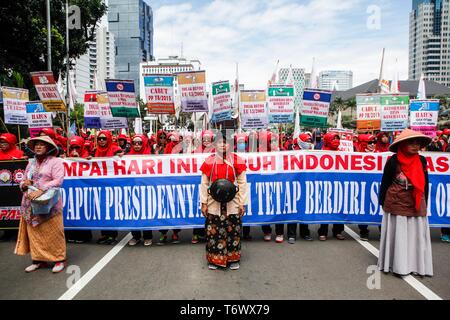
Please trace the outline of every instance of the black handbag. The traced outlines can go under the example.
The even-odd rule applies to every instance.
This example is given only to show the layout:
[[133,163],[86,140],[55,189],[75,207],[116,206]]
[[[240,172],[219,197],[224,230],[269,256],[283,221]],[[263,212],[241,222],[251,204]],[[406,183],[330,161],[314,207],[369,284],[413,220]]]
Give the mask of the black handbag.
[[[219,179],[215,181],[215,182],[211,184],[212,176],[216,162],[214,162],[210,177],[210,185],[208,189],[208,194],[216,201],[220,203],[226,203],[231,202],[239,191],[238,185],[232,182],[228,178],[228,169],[227,171],[227,175],[226,179]],[[232,166],[234,176],[234,180],[236,183],[236,176],[234,166]]]

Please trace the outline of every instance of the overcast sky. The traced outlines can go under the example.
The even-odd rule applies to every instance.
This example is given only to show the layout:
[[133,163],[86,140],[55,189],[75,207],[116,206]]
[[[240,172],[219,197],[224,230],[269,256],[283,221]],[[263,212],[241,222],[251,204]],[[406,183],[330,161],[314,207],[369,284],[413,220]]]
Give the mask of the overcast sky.
[[235,63],[239,62],[239,74],[240,82],[245,84],[247,89],[263,89],[274,70],[278,59],[281,66],[304,67],[307,73],[311,71],[313,57],[316,57],[316,70],[352,70],[354,74],[354,86],[379,77],[382,48],[386,47],[385,68],[385,78],[392,79],[397,58],[400,79],[406,79],[408,75],[408,60],[409,14],[411,10],[411,0],[210,0],[193,0],[189,1],[171,0],[149,0],[154,12],[154,53],[157,58],[180,54],[183,42],[184,57],[199,59],[207,73],[207,81],[235,80]]

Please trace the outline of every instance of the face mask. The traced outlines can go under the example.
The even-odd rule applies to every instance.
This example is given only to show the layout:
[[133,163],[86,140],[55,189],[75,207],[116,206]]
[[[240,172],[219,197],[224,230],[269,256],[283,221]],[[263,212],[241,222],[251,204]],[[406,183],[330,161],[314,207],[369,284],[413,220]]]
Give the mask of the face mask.
[[245,152],[246,148],[246,144],[244,143],[238,143],[237,146],[237,150],[240,152]]
[[304,142],[300,140],[299,143],[300,148],[303,150],[309,150],[313,149],[313,145],[311,143],[305,142]]
[[335,150],[338,150],[340,145],[340,140],[333,140],[331,146],[332,144],[332,148]]

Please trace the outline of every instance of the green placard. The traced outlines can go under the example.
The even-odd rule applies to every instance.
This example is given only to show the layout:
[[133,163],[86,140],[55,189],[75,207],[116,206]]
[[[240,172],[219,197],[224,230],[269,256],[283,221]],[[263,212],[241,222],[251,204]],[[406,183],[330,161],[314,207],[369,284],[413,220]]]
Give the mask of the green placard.
[[229,93],[231,91],[229,82],[221,82],[217,83],[214,83],[212,87],[213,94],[214,96],[217,95],[225,93]]
[[294,95],[294,88],[292,87],[269,87],[268,92],[269,97],[280,97],[289,96],[293,97]]
[[115,108],[111,108],[111,112],[113,117],[120,117],[133,118],[140,117],[139,112],[137,108],[117,107]]
[[322,117],[311,116],[307,116],[301,115],[300,121],[300,125],[306,127],[318,127],[322,128],[327,127],[327,122],[328,118]]

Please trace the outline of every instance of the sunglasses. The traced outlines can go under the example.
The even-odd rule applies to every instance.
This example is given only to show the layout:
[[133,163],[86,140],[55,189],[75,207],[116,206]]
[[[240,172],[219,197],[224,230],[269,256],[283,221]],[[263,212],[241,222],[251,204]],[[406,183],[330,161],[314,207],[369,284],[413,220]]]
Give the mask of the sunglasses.
[[375,141],[372,141],[368,142],[368,145],[376,144],[376,142]]
[[105,137],[99,137],[98,140],[101,141],[107,141],[107,138]]
[[139,141],[135,141],[134,140],[133,145],[143,145],[143,142]]
[[160,136],[159,140],[160,139],[166,139],[166,137],[164,136]]
[[411,145],[419,145],[420,146],[422,144],[420,140],[413,140],[408,143]]
[[81,149],[81,147],[79,146],[71,146],[70,149]]

